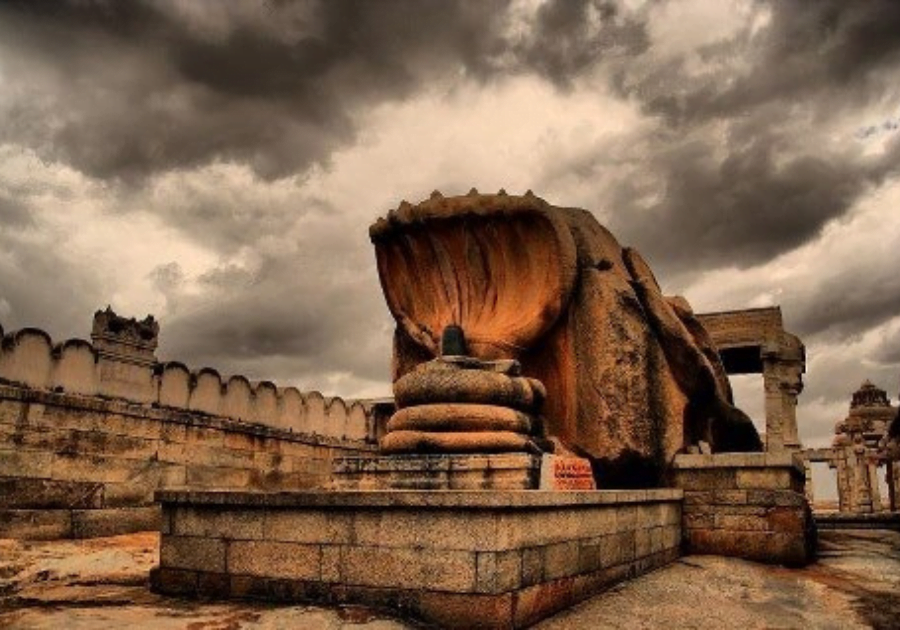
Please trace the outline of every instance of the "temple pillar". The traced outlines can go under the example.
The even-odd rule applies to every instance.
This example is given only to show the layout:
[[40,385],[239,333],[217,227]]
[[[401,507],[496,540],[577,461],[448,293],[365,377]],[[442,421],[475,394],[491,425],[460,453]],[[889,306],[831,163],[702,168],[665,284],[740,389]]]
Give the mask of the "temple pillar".
[[803,388],[802,377],[804,366],[803,346],[791,335],[785,333],[780,340],[768,342],[761,347],[765,398],[766,428],[766,451],[799,450],[801,446],[798,432],[796,412],[798,397]]
[[836,477],[838,500],[838,508],[839,512],[849,511],[849,490],[848,473],[845,454],[841,451],[835,452],[835,458],[829,465],[836,470]]
[[893,466],[892,462],[888,462],[886,466],[885,475],[885,479],[888,490],[888,511],[894,511],[897,509],[896,504],[896,496],[893,475]]
[[804,489],[806,498],[811,506],[814,502],[814,488],[812,472],[812,467],[808,461],[804,461]]
[[777,362],[766,361],[764,371],[765,412],[766,420],[766,428],[765,432],[766,448],[767,452],[781,451],[785,449],[784,432],[784,397],[781,387],[781,381],[777,373]]
[[877,513],[883,511],[883,506],[882,502],[880,485],[878,481],[878,462],[875,460],[870,460],[867,464],[867,479],[870,490],[871,503],[872,507],[872,512]]
[[900,511],[900,486],[900,461],[893,461],[888,463],[886,474],[889,492],[890,506],[891,511]]
[[871,487],[869,481],[868,468],[864,459],[865,449],[862,444],[858,444],[853,447],[852,461],[852,491],[854,498],[854,502],[851,511],[862,513],[869,513],[873,512],[872,503]]
[[789,450],[799,450],[801,446],[797,422],[797,411],[798,397],[802,390],[802,382],[803,364],[797,360],[783,363],[782,369],[784,376],[782,383],[782,403],[784,446]]

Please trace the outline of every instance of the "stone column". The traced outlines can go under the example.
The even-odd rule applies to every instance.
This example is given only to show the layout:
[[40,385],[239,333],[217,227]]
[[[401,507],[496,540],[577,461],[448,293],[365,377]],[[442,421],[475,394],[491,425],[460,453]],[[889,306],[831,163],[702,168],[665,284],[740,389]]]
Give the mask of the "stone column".
[[850,510],[859,513],[872,513],[872,502],[871,487],[869,481],[868,467],[865,458],[865,448],[861,443],[857,443],[852,448],[851,471],[852,469],[852,490],[854,497],[854,504]]
[[835,458],[831,464],[836,470],[838,501],[838,508],[840,512],[847,512],[851,510],[851,492],[850,487],[849,472],[846,455],[844,449],[836,449]]
[[878,482],[878,464],[877,460],[870,460],[867,464],[867,479],[870,490],[871,503],[872,507],[872,512],[877,513],[883,511],[883,506],[880,491],[880,486]]
[[766,429],[766,451],[800,450],[800,445],[796,416],[797,398],[803,387],[802,378],[804,362],[802,344],[787,338],[765,343],[761,351],[765,397]]
[[782,382],[782,390],[783,400],[782,405],[784,441],[785,448],[789,450],[799,450],[801,446],[798,429],[796,412],[798,401],[798,397],[803,388],[802,377],[803,367],[801,363],[797,361],[784,362],[782,368],[785,379]]
[[892,511],[900,511],[900,461],[893,461],[888,463],[886,474],[889,491],[890,505]]
[[897,510],[896,499],[896,489],[894,483],[893,462],[889,460],[885,462],[885,470],[884,474],[888,492],[888,496],[887,511],[893,511]]
[[804,461],[804,474],[805,478],[804,485],[805,495],[809,504],[814,505],[814,488],[811,464],[807,461]]
[[767,452],[785,451],[784,430],[784,398],[781,387],[781,380],[777,373],[777,361],[765,361],[763,374],[764,382],[766,427],[765,436]]

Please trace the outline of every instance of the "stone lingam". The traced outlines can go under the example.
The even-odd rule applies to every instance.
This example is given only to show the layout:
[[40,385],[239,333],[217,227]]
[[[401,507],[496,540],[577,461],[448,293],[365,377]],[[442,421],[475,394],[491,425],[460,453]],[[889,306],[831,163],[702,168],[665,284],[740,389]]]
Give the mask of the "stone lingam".
[[436,192],[417,206],[405,202],[369,228],[385,298],[395,321],[393,375],[397,412],[390,420],[380,446],[384,454],[542,453],[556,451],[589,459],[599,487],[652,487],[662,485],[672,458],[679,453],[701,449],[715,452],[761,450],[760,438],[748,417],[733,406],[729,381],[713,343],[684,298],[664,296],[648,265],[636,250],[623,246],[585,210],[553,206],[533,195],[479,194],[474,190],[465,196],[445,197]]
[[539,412],[546,394],[545,388],[538,380],[521,375],[521,365],[515,360],[485,361],[468,355],[462,329],[452,324],[444,330],[441,356],[418,366],[398,379],[394,385],[395,399],[398,410],[387,424],[387,433],[380,445],[383,453],[543,452],[549,446],[541,439],[542,430]]

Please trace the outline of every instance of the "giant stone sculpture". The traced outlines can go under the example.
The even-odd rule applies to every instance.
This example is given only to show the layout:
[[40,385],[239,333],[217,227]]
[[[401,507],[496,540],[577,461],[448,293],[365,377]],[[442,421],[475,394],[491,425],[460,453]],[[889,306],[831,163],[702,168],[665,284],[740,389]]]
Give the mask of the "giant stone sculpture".
[[[465,196],[444,198],[439,192],[416,206],[406,202],[370,227],[382,288],[395,321],[393,376],[399,407],[381,444],[383,452],[484,452],[550,450],[549,438],[563,449],[590,459],[600,487],[656,486],[662,482],[673,455],[705,442],[713,452],[761,450],[760,438],[748,417],[733,406],[730,386],[715,347],[683,297],[665,298],[647,263],[636,250],[623,246],[586,210],[553,206],[533,195],[479,194],[474,190]],[[477,375],[456,374],[485,386],[492,378],[499,388],[480,401],[494,405],[477,418],[459,421],[460,403],[428,383],[440,383],[440,374],[476,369]],[[503,405],[516,411],[515,398],[528,399],[529,390],[542,400],[517,412],[530,412],[537,422],[511,412],[505,425],[492,420]],[[466,356],[442,357],[441,339],[446,331],[459,331]],[[427,383],[416,391],[435,390],[432,400],[410,399],[408,384],[423,377]],[[432,402],[423,422],[415,406]]]

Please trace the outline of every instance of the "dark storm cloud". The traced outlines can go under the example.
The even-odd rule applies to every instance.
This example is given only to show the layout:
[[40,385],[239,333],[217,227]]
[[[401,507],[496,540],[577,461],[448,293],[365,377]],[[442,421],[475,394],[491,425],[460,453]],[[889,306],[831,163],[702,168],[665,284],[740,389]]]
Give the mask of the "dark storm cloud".
[[[284,176],[327,161],[331,152],[353,140],[358,108],[400,98],[456,69],[480,78],[533,71],[558,85],[568,85],[603,62],[608,65],[616,88],[671,125],[699,124],[717,117],[743,116],[774,101],[789,104],[823,91],[829,94],[828,108],[837,100],[865,100],[884,83],[871,75],[895,60],[900,11],[896,2],[771,3],[771,24],[754,34],[745,28],[731,40],[708,46],[703,55],[709,59],[743,56],[752,66],[737,77],[730,68],[693,75],[684,70],[685,58],[655,59],[647,31],[648,10],[631,12],[610,1],[553,1],[540,5],[519,37],[507,37],[508,2],[262,2],[247,4],[172,4],[164,2],[7,3],[0,16],[6,72],[19,79],[48,76],[49,89],[39,79],[10,110],[0,137],[36,146],[43,154],[66,161],[94,176],[127,178],[224,159],[247,163],[265,177]],[[765,173],[766,148],[759,148],[755,171]],[[807,234],[822,222],[816,215]],[[808,171],[797,168],[801,184]],[[669,179],[685,175],[674,168]]]
[[[900,330],[897,330],[892,333],[884,337],[881,344],[876,351],[872,359],[882,364],[894,367],[900,366]],[[894,312],[900,312],[900,308]]]
[[307,255],[298,261],[296,252],[268,256],[254,272],[226,265],[203,277],[207,289],[200,300],[176,293],[178,308],[164,323],[161,335],[163,353],[172,358],[191,357],[195,367],[214,366],[224,374],[240,373],[256,379],[266,378],[321,389],[324,376],[330,373],[351,373],[358,379],[387,382],[389,378],[390,344],[389,316],[383,302],[376,277],[367,256],[344,250],[341,265],[322,255],[339,240],[346,228],[338,222],[332,222],[302,245]]
[[660,179],[658,200],[647,207],[635,207],[634,181],[640,182],[639,172],[616,191],[609,226],[625,240],[646,249],[646,254],[672,272],[729,266],[748,267],[767,261],[812,239],[828,221],[843,216],[859,198],[900,170],[900,143],[894,142],[883,154],[865,158],[860,147],[851,145],[838,152],[823,148],[816,150],[779,146],[786,136],[774,137],[771,131],[761,129],[758,135],[746,141],[728,140],[723,144],[705,136],[687,141],[658,137],[645,144],[648,152],[632,166],[637,171],[648,171]]
[[[900,314],[900,278],[888,260],[883,267],[876,269],[868,269],[863,272],[851,264],[846,271],[837,274],[813,287],[797,287],[793,295],[787,297],[786,302],[791,307],[794,326],[798,333],[805,336],[819,335],[824,339],[844,339],[881,324]],[[831,263],[837,267],[845,265],[849,261],[835,260]],[[884,350],[890,355],[889,347]]]
[[100,280],[92,270],[74,266],[71,261],[57,251],[58,241],[54,239],[35,239],[22,233],[16,226],[4,222],[0,231],[0,302],[0,324],[7,333],[27,326],[42,328],[50,334],[56,343],[71,337],[84,337],[95,309],[107,299]]
[[511,60],[508,69],[513,71],[524,69],[535,71],[557,85],[568,86],[574,78],[603,60],[634,57],[646,51],[649,46],[644,13],[635,15],[622,11],[615,2],[584,0],[549,1],[538,8],[529,36],[511,47]]
[[713,119],[740,116],[772,102],[820,109],[820,114],[848,104],[858,105],[880,95],[885,85],[884,71],[895,72],[900,52],[900,4],[890,0],[851,2],[843,0],[825,0],[817,2],[769,2],[764,4],[771,12],[770,24],[754,33],[747,27],[731,40],[710,45],[700,51],[701,57],[714,62],[732,55],[746,56],[753,64],[746,70],[731,71],[728,78],[711,71],[692,76],[682,71],[686,58],[677,59],[669,64],[654,66],[644,74],[620,73],[615,82],[624,93],[638,97],[649,111],[664,116],[670,124],[695,124]]
[[412,0],[379,2],[239,3],[91,2],[9,3],[0,7],[0,69],[23,89],[5,113],[0,139],[31,145],[47,158],[62,160],[95,177],[133,180],[157,172],[222,160],[248,163],[263,177],[277,177],[304,170],[314,163],[327,162],[330,152],[354,138],[353,117],[358,107],[406,96],[415,88],[457,67],[477,69],[489,55],[504,3],[417,2]]
[[844,142],[833,143],[831,126],[862,106],[900,100],[900,36],[900,4],[891,2],[852,3],[842,2],[773,2],[754,6],[771,11],[768,23],[754,31],[750,22],[726,39],[702,47],[698,52],[667,55],[653,47],[639,48],[625,60],[608,61],[612,86],[656,119],[657,124],[629,134],[616,142],[600,144],[595,152],[552,167],[547,182],[573,176],[583,181],[616,180],[598,201],[612,230],[625,241],[636,245],[667,273],[694,273],[723,266],[752,267],[812,240],[830,220],[842,217],[864,195],[897,172],[900,152],[895,141],[882,155],[866,155],[856,129],[844,133]]

